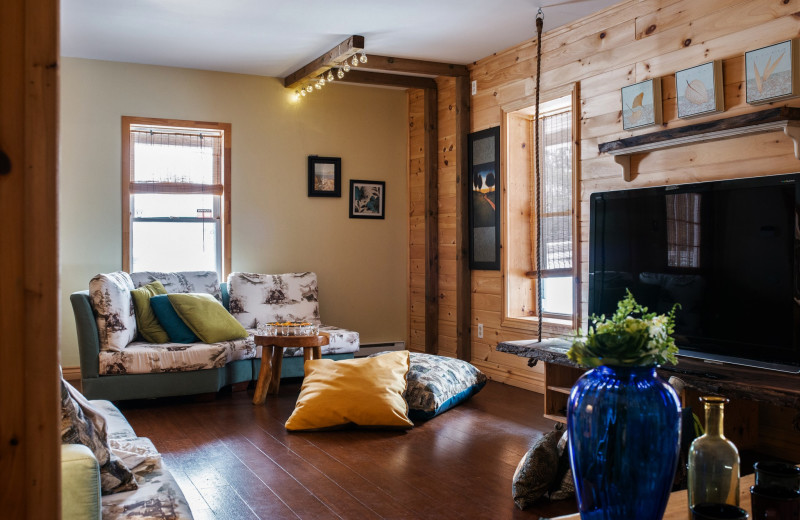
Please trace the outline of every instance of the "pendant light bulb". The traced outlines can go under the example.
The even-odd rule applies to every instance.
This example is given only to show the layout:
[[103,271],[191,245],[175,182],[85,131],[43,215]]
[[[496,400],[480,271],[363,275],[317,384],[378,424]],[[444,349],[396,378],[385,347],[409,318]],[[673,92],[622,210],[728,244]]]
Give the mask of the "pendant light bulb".
[[319,81],[316,83],[315,83],[314,87],[318,90],[319,90],[323,87],[322,86]]
[[354,55],[353,56],[351,62],[353,66],[358,66],[359,62],[358,56]]
[[319,86],[324,86],[326,82],[325,78],[322,76],[320,76],[318,83],[321,85]]
[[302,89],[301,88],[300,93],[304,98],[307,94],[307,93],[305,89]]
[[309,84],[306,88],[306,92],[309,93],[313,92],[313,87],[310,85]]
[[343,70],[341,69],[337,69],[337,71],[336,75],[339,79],[343,79],[345,74]]
[[362,51],[360,57],[359,56],[359,60],[363,65],[363,63],[367,63],[368,60],[366,55],[364,51]]
[[345,73],[349,72],[350,70],[350,65],[346,62],[345,61],[342,68]]
[[330,82],[334,81],[334,76],[332,70],[329,70],[327,74],[327,81]]

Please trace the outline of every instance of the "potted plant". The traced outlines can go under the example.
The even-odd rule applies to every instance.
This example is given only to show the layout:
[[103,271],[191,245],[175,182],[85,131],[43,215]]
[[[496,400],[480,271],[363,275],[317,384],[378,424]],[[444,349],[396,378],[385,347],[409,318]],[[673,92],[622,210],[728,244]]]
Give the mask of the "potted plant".
[[576,493],[582,518],[609,520],[624,519],[661,519],[667,504],[679,454],[680,424],[681,411],[677,393],[655,372],[658,365],[665,363],[677,363],[676,354],[678,350],[672,337],[677,303],[668,314],[659,315],[638,304],[628,290],[627,296],[619,302],[616,312],[610,318],[591,316],[588,333],[576,331],[567,357],[577,364],[591,369],[580,378],[572,388],[568,402],[567,415],[570,461],[576,485]]

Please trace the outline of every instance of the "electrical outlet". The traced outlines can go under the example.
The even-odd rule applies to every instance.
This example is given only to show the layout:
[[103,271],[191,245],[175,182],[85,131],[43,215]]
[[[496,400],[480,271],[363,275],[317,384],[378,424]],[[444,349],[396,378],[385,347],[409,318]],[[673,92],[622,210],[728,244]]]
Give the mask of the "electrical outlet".
[[471,83],[471,93],[472,95],[476,95],[477,93],[477,82],[478,81],[474,80]]
[[483,324],[478,323],[478,338],[483,338],[484,335]]

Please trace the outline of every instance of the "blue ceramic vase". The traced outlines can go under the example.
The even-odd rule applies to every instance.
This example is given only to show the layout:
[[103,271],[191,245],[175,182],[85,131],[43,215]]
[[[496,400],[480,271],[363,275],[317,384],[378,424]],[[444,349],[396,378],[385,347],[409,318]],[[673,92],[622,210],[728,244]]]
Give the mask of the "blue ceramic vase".
[[679,452],[681,409],[677,394],[669,384],[657,375],[655,367],[614,367],[600,366],[584,374],[572,388],[568,402],[567,417],[570,457],[581,518],[585,520],[661,520],[672,488]]

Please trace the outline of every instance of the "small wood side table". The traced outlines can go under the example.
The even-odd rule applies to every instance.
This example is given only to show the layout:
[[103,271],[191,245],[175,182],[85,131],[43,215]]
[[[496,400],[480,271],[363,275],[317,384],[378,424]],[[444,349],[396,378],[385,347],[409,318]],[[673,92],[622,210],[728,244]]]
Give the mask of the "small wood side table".
[[253,405],[259,405],[265,402],[267,394],[277,394],[279,390],[280,379],[284,348],[303,348],[304,360],[321,359],[321,347],[329,344],[329,335],[325,332],[318,335],[294,336],[267,336],[255,335],[254,340],[256,345],[262,346],[261,366],[253,399]]

